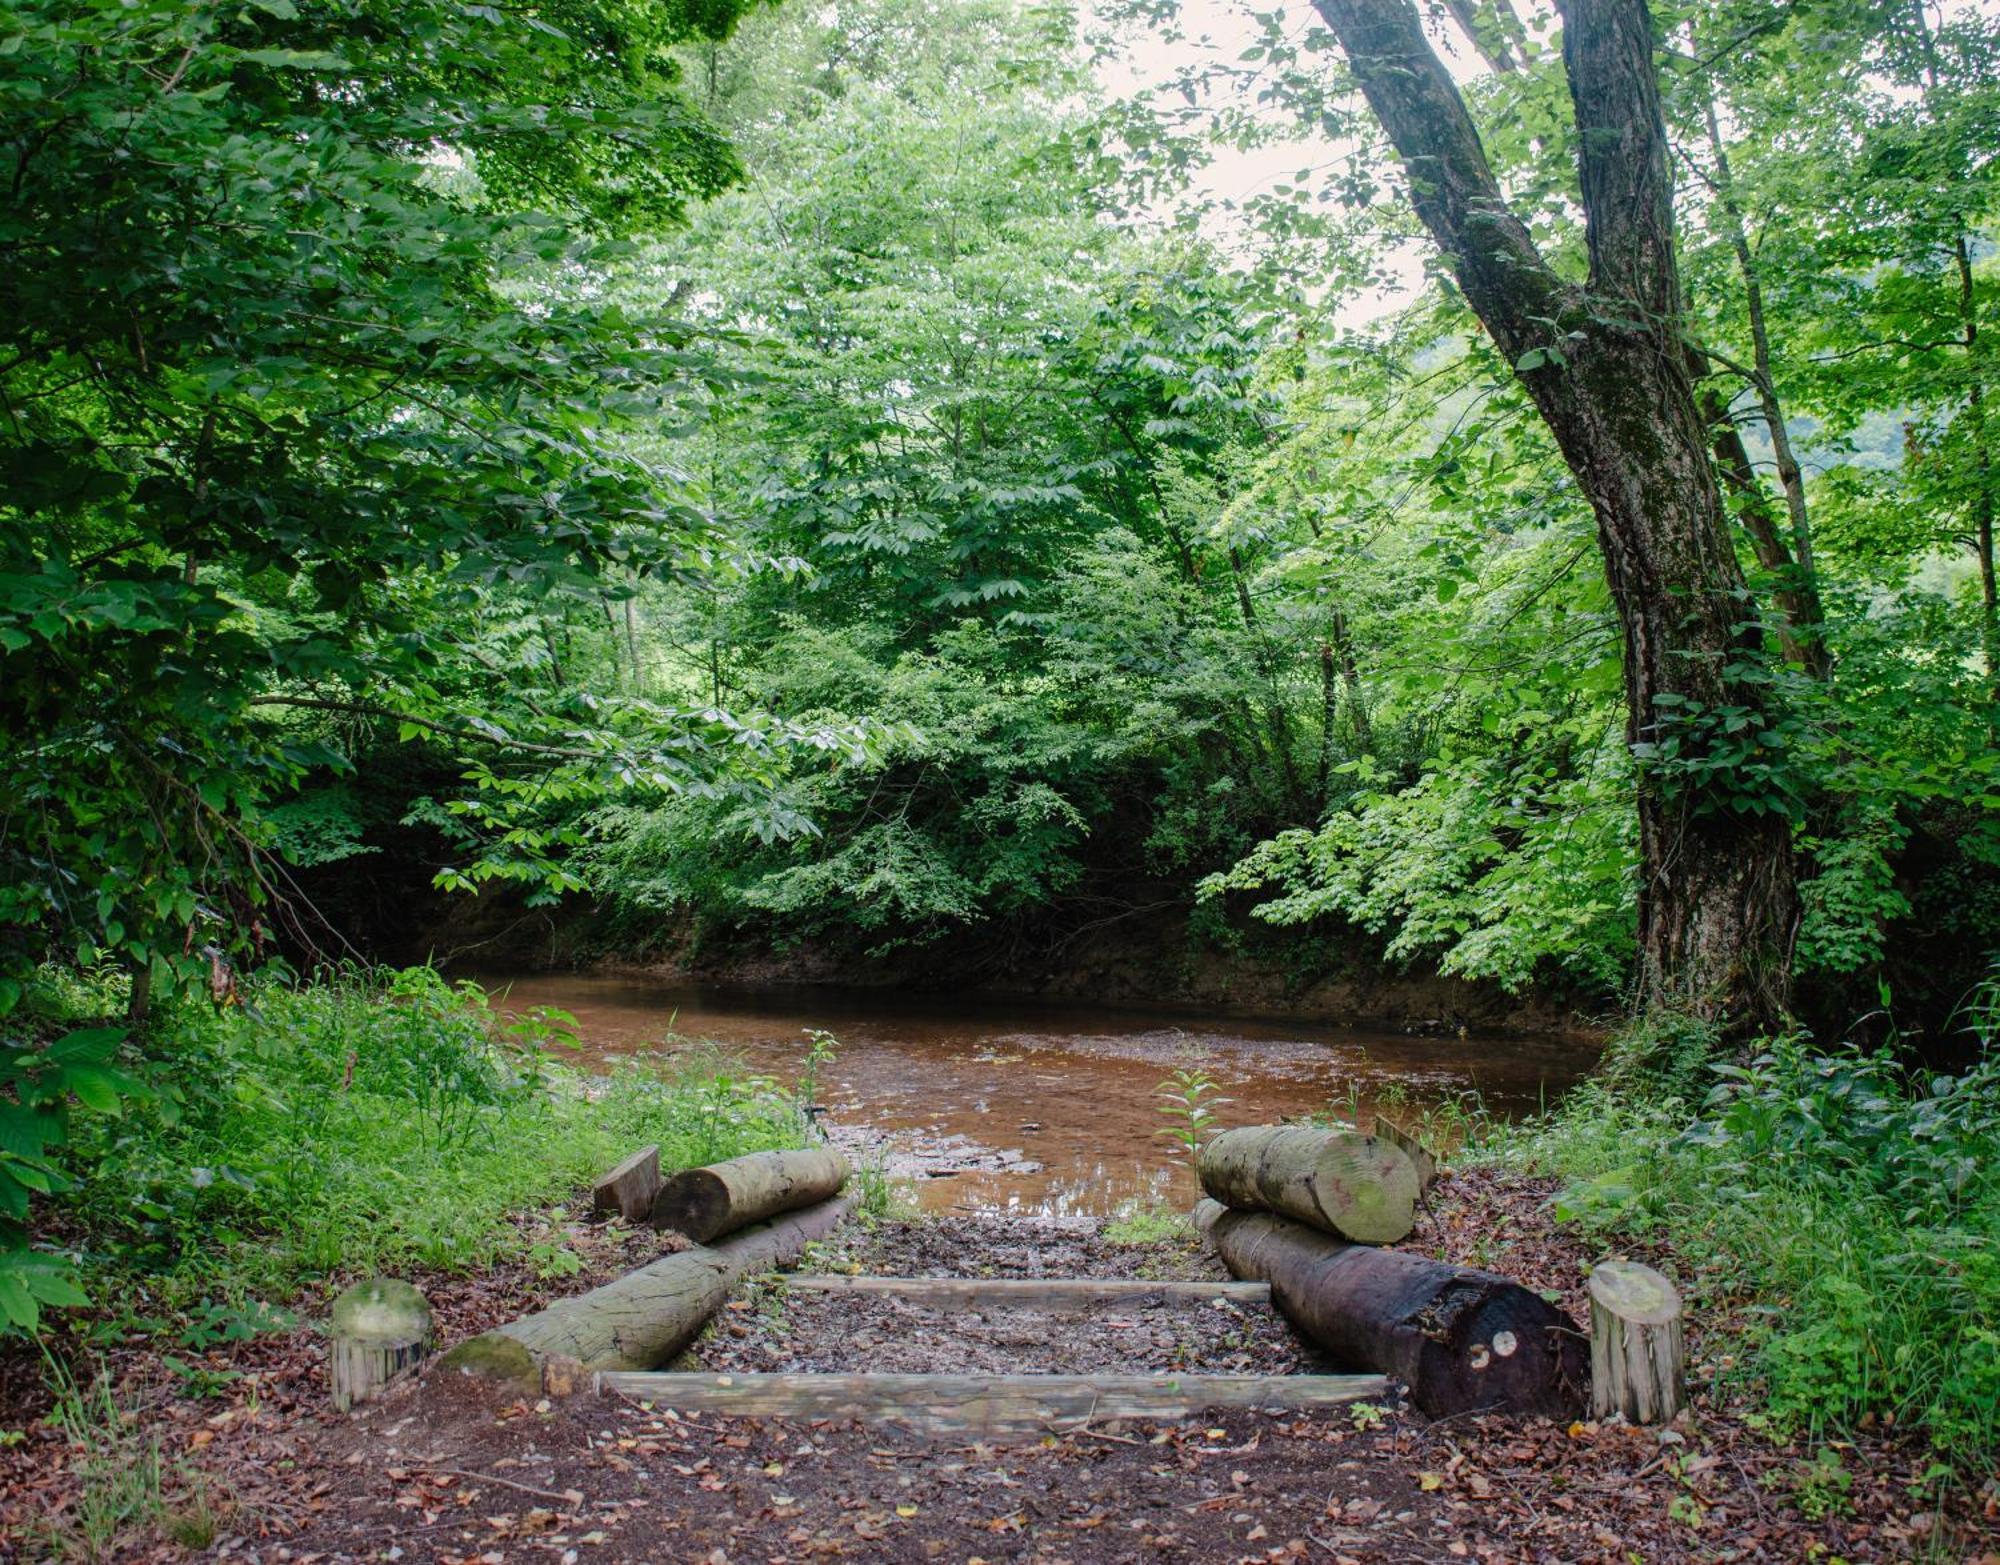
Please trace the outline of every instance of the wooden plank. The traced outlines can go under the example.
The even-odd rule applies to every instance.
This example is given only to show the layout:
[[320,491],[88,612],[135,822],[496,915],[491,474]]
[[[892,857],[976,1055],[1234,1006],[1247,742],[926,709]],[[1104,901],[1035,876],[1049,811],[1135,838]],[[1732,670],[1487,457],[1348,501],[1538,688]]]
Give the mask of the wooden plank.
[[1212,1409],[1306,1411],[1388,1396],[1388,1381],[1382,1376],[1061,1375],[809,1374],[603,1373],[596,1378],[600,1394],[618,1394],[677,1411],[802,1420],[898,1421],[934,1431],[1034,1431],[1127,1418],[1175,1421]]
[[629,1157],[592,1184],[592,1210],[600,1215],[618,1215],[631,1222],[643,1221],[650,1217],[654,1202],[662,1186],[658,1145],[649,1145]]
[[1081,1278],[943,1278],[798,1274],[785,1279],[791,1290],[835,1295],[895,1298],[925,1308],[943,1311],[1001,1308],[1029,1309],[1057,1313],[1081,1313],[1104,1307],[1147,1308],[1178,1304],[1203,1304],[1219,1299],[1239,1305],[1269,1305],[1269,1284],[1255,1281],[1165,1281]]

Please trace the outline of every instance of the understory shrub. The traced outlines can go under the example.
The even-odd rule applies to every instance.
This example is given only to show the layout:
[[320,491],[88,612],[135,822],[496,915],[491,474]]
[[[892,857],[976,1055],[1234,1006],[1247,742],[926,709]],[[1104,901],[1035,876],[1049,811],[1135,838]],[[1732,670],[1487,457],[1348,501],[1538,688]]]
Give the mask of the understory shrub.
[[1849,1430],[1870,1415],[1922,1426],[1943,1454],[1972,1464],[2000,1453],[2000,1060],[1989,1056],[1959,1076],[1913,1071],[1889,1049],[1825,1048],[1788,1038],[1745,1063],[1712,1065],[1708,1091],[1699,1099],[1639,1095],[1613,1084],[1592,1083],[1545,1121],[1497,1134],[1490,1155],[1567,1177],[1556,1214],[1605,1235],[1656,1238],[1670,1244],[1683,1282],[1699,1278],[1705,1309],[1747,1323],[1749,1365],[1779,1426],[1818,1436]]
[[57,1195],[59,1226],[88,1289],[111,1273],[143,1278],[162,1305],[185,1303],[210,1292],[277,1295],[328,1272],[410,1265],[465,1268],[529,1248],[531,1235],[511,1218],[561,1201],[640,1145],[656,1141],[669,1167],[801,1142],[805,1131],[793,1098],[770,1080],[731,1072],[725,1059],[699,1049],[621,1063],[608,1076],[589,1076],[551,1057],[572,1026],[561,1012],[541,1011],[503,1023],[474,984],[452,985],[422,969],[352,973],[306,986],[256,984],[227,1009],[189,1000],[167,1014],[148,1050],[151,1097],[127,1102],[124,1114],[79,1117],[65,1160],[71,1188]]

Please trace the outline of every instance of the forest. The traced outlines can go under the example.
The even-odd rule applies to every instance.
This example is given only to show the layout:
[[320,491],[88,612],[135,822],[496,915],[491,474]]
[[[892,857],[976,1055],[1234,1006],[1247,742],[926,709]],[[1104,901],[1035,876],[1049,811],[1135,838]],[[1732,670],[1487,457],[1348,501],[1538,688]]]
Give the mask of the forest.
[[[1320,984],[1426,996],[1434,1031],[1564,1025],[1603,1044],[1589,1078],[1535,1114],[1432,1113],[1455,1162],[1448,1213],[1505,1200],[1539,1254],[1666,1256],[1706,1307],[1703,1393],[1811,1557],[1982,1559],[2000,1539],[2000,577],[2000,11],[1978,0],[1318,0],[1303,6],[1005,0],[0,0],[0,1266],[0,1508],[28,1558],[131,1559],[234,1535],[220,1480],[120,1408],[237,1399],[304,1343],[335,1286],[381,1268],[484,1294],[563,1289],[637,1255],[581,1233],[562,1203],[640,1143],[685,1166],[814,1140],[830,1035],[775,1074],[699,1041],[598,1074],[577,1016],[489,994],[487,969],[759,973],[903,993],[1084,995],[1188,1009],[1255,993],[1297,1013]],[[1602,1520],[1634,1559],[1722,1558],[1718,1504],[1676,1460],[1669,1542]],[[1177,1078],[1189,1147],[1228,1072],[1206,1061]],[[889,1170],[861,1171],[871,1223],[916,1222]],[[1125,1229],[1195,1243],[1165,1207],[1124,1213]],[[1733,1558],[1806,1558],[1786,1532]],[[1581,1558],[1514,1539],[1498,1558]]]

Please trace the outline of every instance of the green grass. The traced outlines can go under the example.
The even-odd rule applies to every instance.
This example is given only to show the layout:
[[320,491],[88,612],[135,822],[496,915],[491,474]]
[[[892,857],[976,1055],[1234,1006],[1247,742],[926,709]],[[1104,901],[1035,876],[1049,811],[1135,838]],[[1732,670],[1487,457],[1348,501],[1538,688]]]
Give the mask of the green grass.
[[81,1255],[85,1289],[108,1298],[114,1277],[141,1279],[156,1306],[184,1311],[211,1297],[285,1299],[304,1284],[338,1273],[419,1266],[465,1270],[524,1253],[543,1272],[564,1264],[548,1237],[517,1218],[556,1207],[638,1146],[656,1141],[669,1168],[802,1141],[805,1127],[790,1093],[707,1052],[666,1065],[624,1064],[608,1077],[590,1077],[546,1058],[567,1019],[548,1013],[503,1030],[478,992],[422,970],[360,974],[305,987],[260,986],[227,1012],[189,1001],[165,1019],[146,1053],[156,1100],[80,1121],[67,1160],[74,1183],[56,1208]]
[[1127,1203],[1112,1217],[1103,1223],[1101,1233],[1109,1242],[1120,1245],[1141,1246],[1183,1242],[1194,1236],[1193,1223],[1187,1214],[1163,1203],[1148,1204],[1134,1201]]
[[2000,1455],[2000,1059],[1953,1078],[1907,1070],[1890,1054],[1783,1041],[1746,1064],[1701,1068],[1682,1050],[1679,1091],[1649,1094],[1615,1079],[1586,1086],[1541,1122],[1494,1129],[1478,1156],[1565,1179],[1556,1214],[1612,1241],[1627,1236],[1661,1243],[1698,1308],[1742,1331],[1741,1373],[1760,1392],[1778,1429],[1814,1437],[1837,1436],[1873,1419],[1922,1428],[1944,1459],[1967,1471]]

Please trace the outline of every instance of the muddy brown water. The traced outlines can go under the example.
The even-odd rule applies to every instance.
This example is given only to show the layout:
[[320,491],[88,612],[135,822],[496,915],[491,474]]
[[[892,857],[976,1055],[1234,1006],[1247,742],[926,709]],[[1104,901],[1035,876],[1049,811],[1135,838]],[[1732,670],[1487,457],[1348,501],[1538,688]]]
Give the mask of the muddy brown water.
[[1229,1100],[1214,1107],[1223,1125],[1264,1123],[1330,1108],[1471,1100],[1504,1115],[1531,1112],[1571,1087],[1595,1063],[1596,1046],[1576,1040],[1415,1036],[1318,1024],[1011,1001],[986,997],[789,987],[748,991],[580,974],[480,978],[505,1013],[552,1005],[575,1017],[581,1048],[573,1059],[591,1069],[645,1053],[682,1054],[714,1044],[755,1073],[795,1083],[814,1027],[839,1038],[838,1056],[821,1071],[820,1097],[843,1143],[913,1180],[922,1206],[934,1211],[1015,1211],[1053,1217],[1107,1216],[1136,1201],[1188,1202],[1195,1193],[1191,1174],[1171,1153],[1160,1087],[1172,1071],[1198,1065]]

